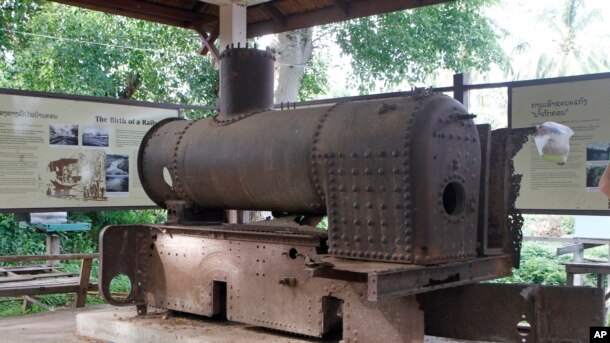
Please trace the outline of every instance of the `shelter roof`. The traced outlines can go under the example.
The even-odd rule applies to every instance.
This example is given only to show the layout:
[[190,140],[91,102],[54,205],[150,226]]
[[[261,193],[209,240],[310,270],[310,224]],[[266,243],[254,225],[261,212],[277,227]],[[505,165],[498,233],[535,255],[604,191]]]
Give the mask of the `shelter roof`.
[[[454,0],[240,0],[249,4],[247,14],[248,30],[248,37],[255,37],[267,34],[276,33],[325,24],[361,17],[452,1]],[[52,0],[56,2],[160,23],[210,32],[217,30],[219,13],[219,7],[214,3],[239,2],[235,0],[183,0]]]

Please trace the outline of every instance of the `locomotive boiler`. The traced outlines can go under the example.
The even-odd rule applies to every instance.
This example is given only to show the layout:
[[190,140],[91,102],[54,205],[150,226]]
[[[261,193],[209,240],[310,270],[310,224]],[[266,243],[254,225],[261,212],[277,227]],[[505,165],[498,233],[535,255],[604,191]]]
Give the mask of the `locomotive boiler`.
[[[506,131],[490,132],[488,125],[474,125],[473,117],[460,103],[447,96],[421,90],[403,97],[341,102],[332,105],[273,111],[273,53],[249,48],[229,48],[222,53],[220,112],[214,117],[195,120],[169,119],[156,124],[143,139],[138,158],[138,171],[143,189],[157,205],[168,210],[168,222],[164,225],[112,226],[101,232],[101,291],[110,303],[117,305],[137,305],[142,314],[150,308],[168,309],[208,316],[225,316],[230,320],[311,336],[339,335],[346,341],[413,341],[423,337],[423,315],[413,294],[509,275],[512,264],[510,251],[518,253],[520,216],[512,208],[514,183],[510,158],[525,140],[526,132]],[[268,210],[285,215],[279,219],[247,224],[225,224],[226,209]],[[128,275],[133,287],[127,299],[113,299],[109,291],[110,280],[118,274]],[[328,231],[322,231],[305,223],[328,215]]]

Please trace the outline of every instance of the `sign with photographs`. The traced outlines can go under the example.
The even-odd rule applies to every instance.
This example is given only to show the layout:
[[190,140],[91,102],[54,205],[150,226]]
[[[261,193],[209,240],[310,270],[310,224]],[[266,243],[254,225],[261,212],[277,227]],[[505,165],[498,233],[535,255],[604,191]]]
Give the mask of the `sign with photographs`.
[[165,118],[178,116],[177,109],[141,105],[137,103],[115,103],[13,94],[0,94],[0,212],[16,212],[28,210],[48,209],[124,208],[151,207],[155,206],[145,193],[139,182],[137,167],[137,154],[142,137],[157,122]]
[[575,132],[570,141],[570,152],[566,165],[552,164],[540,158],[532,138],[517,155],[514,160],[517,173],[523,174],[520,193],[516,206],[526,212],[552,212],[564,213],[585,214],[589,212],[602,214],[610,209],[608,199],[598,191],[598,181],[610,161],[610,78],[587,79],[564,78],[559,82],[539,80],[545,84],[511,87],[512,127],[517,128],[533,126],[548,121],[554,121],[568,126]]

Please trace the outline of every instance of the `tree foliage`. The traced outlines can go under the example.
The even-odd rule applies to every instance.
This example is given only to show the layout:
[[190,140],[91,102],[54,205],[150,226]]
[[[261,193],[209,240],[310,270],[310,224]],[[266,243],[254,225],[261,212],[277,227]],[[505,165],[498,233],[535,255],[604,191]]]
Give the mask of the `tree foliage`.
[[562,76],[576,74],[593,73],[607,70],[610,66],[610,62],[604,49],[604,44],[599,45],[603,48],[589,46],[582,43],[587,41],[585,37],[591,32],[590,27],[594,24],[603,20],[599,10],[586,8],[584,0],[564,0],[560,7],[547,8],[540,16],[539,22],[543,23],[550,29],[551,35],[548,40],[556,43],[555,49],[541,54],[538,58],[535,77],[540,78]]
[[115,98],[130,96],[134,99],[160,102],[213,104],[217,95],[214,88],[219,76],[208,57],[199,56],[200,41],[194,31],[72,7],[50,2],[39,4],[33,0],[11,1],[0,7],[0,16],[3,20],[0,50],[4,55],[4,62],[0,62],[0,86],[11,88],[99,96]]
[[505,57],[497,42],[497,36],[490,22],[482,13],[483,7],[492,2],[488,0],[471,0],[469,1],[455,1],[439,5],[422,7],[417,9],[390,13],[348,21],[338,25],[336,35],[338,43],[344,53],[351,55],[353,72],[352,81],[363,92],[370,91],[376,84],[383,84],[386,89],[406,81],[410,83],[424,82],[441,69],[446,69],[456,72],[464,72],[472,70],[486,71],[491,64],[506,65]]

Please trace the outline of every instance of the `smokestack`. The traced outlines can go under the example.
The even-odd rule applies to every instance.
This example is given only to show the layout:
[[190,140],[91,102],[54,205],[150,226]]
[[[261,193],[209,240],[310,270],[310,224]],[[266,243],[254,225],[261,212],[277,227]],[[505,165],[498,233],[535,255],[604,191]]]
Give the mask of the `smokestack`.
[[221,55],[220,82],[220,120],[228,120],[240,115],[272,110],[274,97],[274,67],[275,57],[269,49],[265,50],[243,48],[228,47]]

